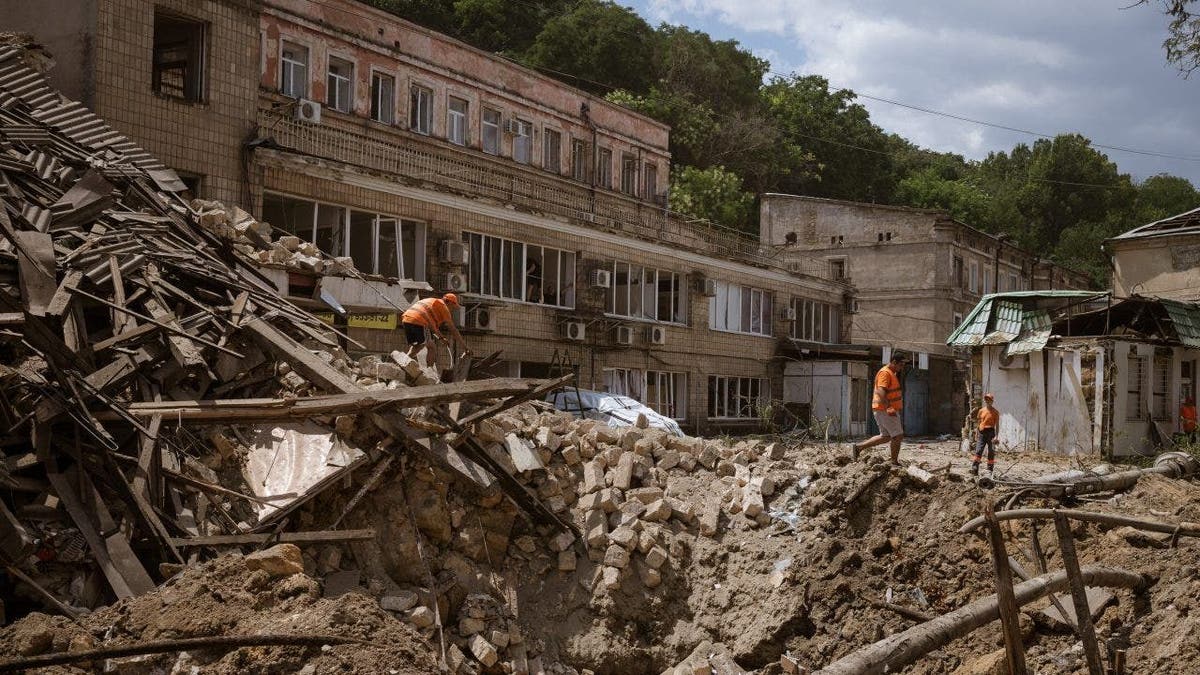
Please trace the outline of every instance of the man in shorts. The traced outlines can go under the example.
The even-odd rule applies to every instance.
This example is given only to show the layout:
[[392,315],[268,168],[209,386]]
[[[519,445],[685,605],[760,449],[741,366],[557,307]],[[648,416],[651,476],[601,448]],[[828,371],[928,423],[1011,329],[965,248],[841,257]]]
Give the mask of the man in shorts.
[[415,302],[402,314],[402,325],[409,348],[408,356],[415,359],[422,349],[429,348],[429,355],[427,361],[431,367],[439,370],[439,350],[431,344],[433,334],[443,338],[443,330],[449,332],[460,353],[469,354],[465,341],[455,326],[450,311],[460,305],[455,293],[446,293],[440,298],[428,298]]
[[872,406],[874,418],[879,429],[879,434],[861,443],[852,445],[852,459],[857,460],[862,450],[889,442],[891,459],[892,464],[899,466],[899,454],[904,433],[901,418],[903,404],[902,397],[902,374],[908,363],[907,355],[894,351],[889,363],[879,370],[875,378]]

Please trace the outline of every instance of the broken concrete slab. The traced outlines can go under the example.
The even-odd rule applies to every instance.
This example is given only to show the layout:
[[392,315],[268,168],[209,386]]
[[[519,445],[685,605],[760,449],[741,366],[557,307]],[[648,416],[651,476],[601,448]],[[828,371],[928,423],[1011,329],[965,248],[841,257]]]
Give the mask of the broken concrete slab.
[[529,442],[513,433],[505,435],[505,446],[512,461],[517,470],[523,472],[537,470],[545,468],[540,456]]
[[[1039,617],[1053,629],[1068,632],[1073,630],[1072,626],[1077,625],[1077,617],[1072,596],[1068,594],[1058,594],[1057,598],[1067,613],[1065,619],[1053,604],[1040,612]],[[1095,587],[1087,587],[1085,591],[1092,619],[1096,619],[1108,605],[1115,601],[1116,597],[1109,589]]]

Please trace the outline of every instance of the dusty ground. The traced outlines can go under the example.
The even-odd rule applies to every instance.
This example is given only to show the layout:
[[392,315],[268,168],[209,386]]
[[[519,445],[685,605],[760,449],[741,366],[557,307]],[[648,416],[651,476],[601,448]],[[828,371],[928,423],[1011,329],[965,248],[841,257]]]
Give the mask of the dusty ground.
[[[60,619],[32,616],[0,632],[0,655],[62,650],[73,644],[257,631],[327,633],[360,637],[381,647],[276,648],[187,655],[179,668],[175,656],[154,657],[163,672],[431,672],[445,638],[449,662],[461,672],[669,673],[703,641],[723,644],[743,669],[778,674],[783,653],[813,670],[915,622],[870,603],[886,600],[936,616],[994,592],[990,552],[980,539],[956,531],[1004,490],[983,490],[963,478],[970,461],[954,441],[907,442],[900,459],[925,467],[940,478],[929,487],[888,466],[881,447],[853,464],[843,446],[778,446],[773,460],[767,442],[666,441],[651,434],[642,445],[593,433],[571,421],[524,407],[491,431],[534,439],[540,428],[556,429],[556,449],[539,448],[548,469],[524,473],[522,480],[586,535],[601,521],[609,536],[566,546],[549,527],[532,525],[499,495],[467,486],[416,458],[407,459],[354,511],[343,527],[376,527],[378,540],[335,555],[328,549],[306,550],[306,574],[278,581],[254,581],[236,555],[190,568],[154,594],[100,610],[75,627]],[[1151,575],[1158,581],[1139,597],[1122,591],[1096,622],[1102,645],[1128,649],[1128,673],[1190,673],[1200,668],[1200,651],[1195,640],[1200,607],[1197,544],[1185,538],[1173,545],[1160,535],[1140,536],[1091,524],[1075,527],[1082,564],[1097,562]],[[1074,506],[1170,521],[1200,521],[1200,489],[1192,482],[1151,476],[1127,493]],[[1003,643],[996,624],[933,652],[905,673],[984,673]],[[1082,650],[1075,638],[1030,619],[1024,622],[1031,670],[1040,673],[1085,673]],[[1000,456],[996,477],[1016,480],[1070,468],[1072,460],[1048,455]],[[411,611],[385,612],[376,599],[413,592],[429,610],[436,606],[445,629],[412,627]],[[342,508],[352,489],[324,497],[301,515],[303,527],[319,527]],[[767,478],[764,515],[749,518],[740,499],[759,478]],[[339,571],[361,574],[359,590],[331,599],[319,599]],[[600,503],[621,480],[621,457],[638,455],[628,486],[607,512]],[[585,466],[601,457],[603,487],[589,491]],[[1051,528],[1041,530],[1051,569],[1060,565]],[[1023,527],[1009,527],[1011,552],[1029,541]],[[701,533],[707,511],[720,507],[714,536]],[[634,533],[629,545],[613,544],[625,527]],[[1046,602],[1025,608],[1034,616]],[[1030,570],[1035,564],[1013,553]]]

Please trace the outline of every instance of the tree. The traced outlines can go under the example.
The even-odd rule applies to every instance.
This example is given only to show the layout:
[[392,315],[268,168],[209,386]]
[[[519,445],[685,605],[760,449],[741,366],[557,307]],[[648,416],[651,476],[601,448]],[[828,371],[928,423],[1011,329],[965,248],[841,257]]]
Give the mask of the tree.
[[703,169],[685,166],[677,167],[672,171],[669,198],[670,207],[674,210],[729,227],[742,230],[750,234],[757,234],[756,227],[757,220],[754,213],[754,194],[743,191],[741,178],[720,166]]
[[453,0],[367,0],[369,4],[413,22],[434,30],[452,35],[457,37],[455,16]]
[[990,230],[994,224],[992,217],[992,202],[991,197],[968,179],[947,179],[941,170],[932,166],[920,172],[909,175],[899,181],[896,188],[895,199],[897,203],[924,208],[935,208],[947,210],[955,219],[972,226]]
[[507,0],[454,0],[453,5],[457,37],[481,49],[518,55],[530,48],[548,20],[563,11],[565,0],[549,0],[514,2]]
[[[1165,14],[1169,17],[1168,36],[1163,43],[1168,62],[1175,64],[1186,77],[1200,66],[1200,16],[1192,11],[1193,0],[1159,0]],[[1138,4],[1150,4],[1150,0],[1139,0]]]
[[1136,224],[1145,224],[1200,207],[1200,192],[1186,179],[1166,174],[1159,174],[1148,178],[1137,186]]
[[568,76],[580,88],[602,95],[615,89],[625,89],[635,92],[647,92],[652,81],[653,59],[657,34],[643,19],[630,9],[602,0],[581,0],[567,11],[548,20],[523,58],[528,65]]

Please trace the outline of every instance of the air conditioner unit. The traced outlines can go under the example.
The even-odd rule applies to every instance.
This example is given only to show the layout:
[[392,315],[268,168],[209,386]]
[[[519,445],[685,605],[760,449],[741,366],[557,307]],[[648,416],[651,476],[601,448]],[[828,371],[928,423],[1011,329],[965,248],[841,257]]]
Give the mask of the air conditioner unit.
[[629,326],[615,326],[613,333],[613,339],[616,344],[627,345],[631,345],[633,341],[633,329]]
[[1008,354],[1007,350],[999,357],[999,368],[1007,370],[1011,369],[1016,370],[1028,368],[1028,356],[1025,354],[1014,355]]
[[484,331],[492,331],[496,330],[497,315],[497,309],[493,307],[480,306],[473,309],[467,312],[465,327],[469,329]]
[[594,224],[598,222],[598,219],[595,213],[586,211],[579,212],[579,217],[583,220],[590,223]]
[[590,285],[594,288],[601,288],[606,289],[611,287],[611,271],[604,269],[595,269],[590,272],[589,281]]
[[704,279],[702,288],[704,297],[715,297],[717,293],[717,281],[713,279]]
[[310,123],[317,124],[321,122],[322,105],[318,102],[302,98],[297,101],[294,110],[294,118],[298,120]]
[[439,257],[442,263],[457,265],[466,265],[469,261],[469,252],[465,244],[462,242],[451,240],[442,240],[439,246]]
[[583,341],[586,336],[586,323],[579,321],[569,321],[564,324],[564,334],[566,339],[574,341]]
[[848,314],[856,314],[860,311],[859,300],[854,298],[848,298],[845,302],[845,312]]
[[444,291],[459,293],[463,293],[467,291],[467,277],[465,274],[456,272],[445,273],[443,284]]
[[783,312],[783,317],[785,321],[795,321],[797,317],[796,309],[793,307],[786,307]]
[[655,345],[664,345],[666,342],[666,329],[659,326],[650,326],[646,328],[645,337],[647,343]]
[[522,124],[518,119],[509,119],[504,121],[503,126],[504,132],[511,135],[516,135],[520,134],[522,128]]

